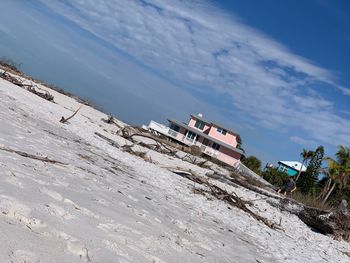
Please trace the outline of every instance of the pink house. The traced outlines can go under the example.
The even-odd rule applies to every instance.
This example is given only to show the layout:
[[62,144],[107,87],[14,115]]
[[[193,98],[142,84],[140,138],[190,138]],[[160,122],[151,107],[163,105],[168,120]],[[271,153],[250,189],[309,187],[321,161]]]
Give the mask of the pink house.
[[239,148],[241,139],[239,134],[218,124],[204,119],[202,115],[198,114],[199,115],[191,115],[191,117],[188,124],[169,119],[169,126],[168,135],[175,140],[187,145],[196,145],[200,147],[203,154],[210,156],[230,165],[234,166],[238,165],[241,158],[245,153]]

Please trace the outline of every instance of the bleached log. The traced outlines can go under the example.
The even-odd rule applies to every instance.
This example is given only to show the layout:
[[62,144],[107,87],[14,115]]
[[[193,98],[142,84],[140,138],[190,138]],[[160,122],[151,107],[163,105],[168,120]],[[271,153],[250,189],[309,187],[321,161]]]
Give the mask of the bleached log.
[[49,157],[44,157],[32,154],[17,150],[2,146],[0,146],[0,150],[12,153],[14,153],[23,157],[29,158],[45,162],[56,164],[66,165],[65,163],[55,160],[47,158]]

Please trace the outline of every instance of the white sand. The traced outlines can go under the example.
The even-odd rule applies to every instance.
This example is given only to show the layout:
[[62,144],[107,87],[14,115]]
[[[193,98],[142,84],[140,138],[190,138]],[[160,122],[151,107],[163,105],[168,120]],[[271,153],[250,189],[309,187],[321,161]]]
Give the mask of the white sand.
[[[0,145],[34,154],[42,155],[68,164],[64,165],[46,163],[0,150],[0,262],[210,262],[350,262],[350,258],[342,253],[350,250],[350,243],[340,242],[312,231],[296,217],[272,207],[264,200],[254,201],[254,210],[274,222],[282,221],[283,231],[270,229],[238,209],[228,209],[225,203],[192,193],[193,183],[170,172],[162,167],[179,167],[192,170],[203,176],[209,171],[189,163],[148,150],[148,154],[156,164],[150,163],[113,147],[93,134],[97,131],[122,144],[126,141],[115,134],[117,127],[103,122],[100,118],[106,118],[105,114],[85,105],[69,124],[59,123],[61,116],[68,116],[81,105],[71,98],[50,90],[55,97],[56,104],[49,102],[10,83],[0,79]],[[262,196],[245,189],[212,181],[230,190],[234,191],[245,200],[256,200]]]

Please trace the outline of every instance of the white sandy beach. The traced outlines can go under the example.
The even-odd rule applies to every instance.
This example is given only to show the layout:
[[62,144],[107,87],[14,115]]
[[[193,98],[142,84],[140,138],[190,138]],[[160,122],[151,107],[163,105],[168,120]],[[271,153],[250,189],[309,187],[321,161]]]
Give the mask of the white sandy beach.
[[[115,134],[118,128],[100,120],[107,117],[104,113],[84,105],[75,117],[66,124],[59,123],[61,117],[70,115],[82,105],[71,98],[51,90],[56,103],[49,102],[0,78],[0,146],[50,158],[65,164],[48,163],[0,150],[0,262],[185,262],[350,262],[350,257],[343,253],[350,251],[350,244],[314,232],[295,216],[272,207],[258,194],[241,187],[235,187],[216,182],[229,191],[233,191],[244,200],[255,200],[252,209],[272,222],[281,223],[282,230],[273,230],[257,221],[242,211],[217,200],[209,200],[204,196],[192,193],[194,183],[169,171],[165,167],[178,167],[194,171],[203,177],[209,170],[201,168],[187,162],[140,147],[140,151],[147,151],[153,164],[114,147],[94,134],[98,132],[107,136],[122,145],[129,142]],[[49,89],[39,85],[40,89]]]

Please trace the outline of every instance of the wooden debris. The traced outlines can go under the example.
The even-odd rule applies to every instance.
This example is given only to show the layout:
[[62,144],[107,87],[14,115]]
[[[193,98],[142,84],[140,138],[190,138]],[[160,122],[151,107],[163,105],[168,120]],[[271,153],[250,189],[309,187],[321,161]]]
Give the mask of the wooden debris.
[[[323,234],[327,235],[331,235],[335,238],[350,241],[350,213],[344,213],[340,210],[333,211],[323,210],[314,207],[310,207],[298,202],[292,198],[276,195],[273,189],[267,186],[261,186],[259,187],[240,177],[239,174],[232,174],[229,180],[234,183],[255,192],[268,197],[267,202],[272,206],[295,215],[304,223],[313,229],[318,231]],[[226,177],[223,174],[222,177]]]
[[132,141],[133,143],[137,143],[134,138],[135,137],[142,137],[150,139],[156,142],[156,144],[148,144],[140,142],[138,144],[150,149],[155,150],[161,153],[167,154],[172,156],[176,156],[175,155],[177,151],[176,149],[171,149],[167,144],[166,140],[159,138],[156,137],[152,135],[144,134],[140,132],[136,132],[138,131],[138,127],[127,126],[120,130],[120,132],[121,136],[126,139]]
[[63,123],[67,123],[67,121],[73,118],[78,112],[82,107],[81,105],[72,115],[67,118],[66,118],[62,116],[60,122]]
[[117,123],[116,120],[113,115],[109,115],[107,119],[103,119],[102,117],[102,121],[103,121],[109,124],[113,124],[117,126],[119,128],[123,127]]
[[[261,222],[266,225],[270,228],[275,229],[282,229],[278,225],[269,221],[265,218],[257,214],[251,210],[247,206],[251,202],[245,201],[238,197],[235,192],[229,193],[225,190],[211,183],[206,179],[194,175],[189,171],[181,171],[177,172],[175,171],[173,172],[196,183],[207,186],[211,190],[207,191],[207,192],[219,200],[221,200],[229,204],[242,210],[248,214],[255,219]],[[206,190],[200,190],[201,194]]]
[[226,201],[227,203],[240,209],[247,213],[252,217],[268,226],[269,227],[273,229],[279,229],[281,228],[277,224],[270,222],[265,218],[257,214],[248,208],[247,205],[250,202],[245,201],[240,198],[233,192],[230,194],[225,190],[218,187],[217,186],[208,184],[208,185],[211,190],[211,194],[217,198],[217,199]]
[[191,154],[187,154],[181,158],[181,160],[191,162],[189,163],[196,164],[197,158]]
[[318,208],[312,207],[307,206],[296,201],[290,198],[281,197],[278,203],[270,199],[266,201],[271,205],[283,211],[286,211],[299,217],[300,220],[313,229],[325,235],[330,235],[337,239],[342,239],[346,241],[350,241],[350,215],[337,210],[333,211],[328,211],[322,210]]
[[201,156],[202,152],[200,147],[196,145],[191,145],[190,147],[190,151],[192,155],[197,156]]
[[103,139],[107,141],[108,143],[117,148],[120,148],[120,145],[118,143],[111,139],[101,134],[102,133],[95,132],[94,134]]
[[118,133],[121,136],[126,139],[130,139],[130,136],[133,134],[137,133],[139,130],[139,128],[137,127],[129,126],[125,126],[125,127],[119,130]]
[[54,96],[52,95],[48,92],[47,91],[43,92],[37,91],[33,86],[29,86],[27,89],[27,90],[36,95],[45,99],[49,101],[54,101]]
[[51,159],[47,158],[49,157],[44,157],[27,153],[22,151],[20,151],[5,147],[1,146],[0,145],[0,150],[8,152],[15,153],[20,156],[37,160],[50,163],[57,164],[66,165],[65,163]]
[[147,152],[136,151],[132,149],[134,146],[134,144],[130,145],[123,145],[122,147],[124,150],[125,151],[131,154],[139,157],[143,159],[147,162],[152,162],[150,158],[147,156]]
[[204,168],[208,168],[211,166],[208,164],[208,160],[203,160],[205,161],[202,161],[196,164],[200,167]]
[[42,92],[39,91],[37,86],[32,84],[27,84],[19,78],[17,78],[6,72],[2,72],[1,74],[0,72],[0,77],[20,87],[21,87],[34,94],[49,101],[54,102],[54,96],[49,93],[48,91]]

